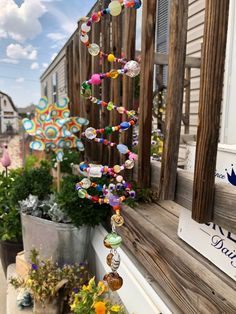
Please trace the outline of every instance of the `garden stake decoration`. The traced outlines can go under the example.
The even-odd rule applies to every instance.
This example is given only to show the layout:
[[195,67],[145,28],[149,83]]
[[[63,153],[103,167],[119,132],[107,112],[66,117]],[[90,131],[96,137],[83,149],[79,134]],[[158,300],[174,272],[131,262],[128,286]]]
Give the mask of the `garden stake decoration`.
[[8,152],[8,147],[6,143],[4,143],[3,146],[3,153],[2,157],[0,161],[1,161],[3,167],[5,167],[6,172],[5,172],[6,174],[6,178],[8,175],[8,168],[11,164],[11,160]]
[[38,105],[36,107],[34,119],[29,119],[27,118],[23,119],[23,126],[28,134],[34,137],[34,139],[30,144],[31,149],[40,151],[47,150],[51,150],[56,153],[57,165],[57,188],[60,189],[60,163],[63,159],[63,152],[64,148],[72,148],[77,147],[78,150],[83,151],[84,147],[82,141],[74,134],[80,131],[83,125],[86,125],[90,122],[86,119],[78,117],[70,117],[70,111],[68,108],[69,99],[66,97],[53,104],[49,105],[47,98],[43,96],[40,100]]
[[[104,246],[111,250],[107,257],[107,263],[111,268],[111,272],[105,275],[103,279],[107,282],[109,288],[113,291],[120,289],[123,284],[123,280],[117,271],[120,265],[120,256],[117,250],[122,242],[122,237],[116,232],[116,227],[120,227],[124,224],[124,219],[121,215],[121,204],[129,197],[135,198],[135,192],[132,188],[131,184],[126,182],[120,173],[124,170],[133,168],[136,157],[129,149],[126,145],[112,142],[102,137],[96,137],[100,134],[110,135],[114,132],[119,132],[126,131],[137,123],[136,113],[121,106],[117,106],[111,101],[107,102],[98,99],[92,95],[92,85],[100,85],[105,78],[117,79],[119,76],[126,75],[132,78],[136,76],[140,73],[140,64],[134,60],[128,61],[123,58],[116,58],[113,53],[108,53],[102,52],[98,44],[89,42],[88,32],[90,32],[92,23],[98,23],[102,17],[108,14],[114,16],[118,16],[124,8],[133,8],[137,9],[141,7],[141,0],[123,0],[125,1],[112,0],[107,8],[95,13],[81,25],[81,34],[80,39],[86,45],[89,53],[93,56],[99,56],[111,63],[115,62],[120,64],[124,67],[120,69],[113,69],[105,73],[94,73],[89,80],[85,81],[81,84],[81,95],[92,102],[107,109],[108,111],[115,110],[120,114],[127,115],[129,121],[125,121],[115,126],[110,126],[100,129],[95,129],[92,127],[87,128],[82,135],[88,140],[103,144],[117,149],[119,153],[128,156],[123,165],[116,165],[112,167],[100,165],[90,164],[85,162],[81,163],[79,168],[81,173],[85,178],[75,185],[80,198],[86,198],[96,203],[102,204],[106,203],[111,205],[114,211],[111,220],[112,232],[107,235],[104,240]],[[108,186],[104,186],[94,183],[91,178],[96,177],[100,177],[105,174],[111,178],[111,182]],[[104,193],[102,197],[89,195],[87,191],[91,186],[98,191]]]

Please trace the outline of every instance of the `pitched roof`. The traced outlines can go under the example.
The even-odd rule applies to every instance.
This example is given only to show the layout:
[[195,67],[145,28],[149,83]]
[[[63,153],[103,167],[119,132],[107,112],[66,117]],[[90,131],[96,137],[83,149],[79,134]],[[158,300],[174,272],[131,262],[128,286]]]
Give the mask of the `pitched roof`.
[[7,94],[1,91],[0,90],[0,94],[1,94],[7,97],[13,108],[17,113],[18,111],[18,110],[14,104],[11,97]]

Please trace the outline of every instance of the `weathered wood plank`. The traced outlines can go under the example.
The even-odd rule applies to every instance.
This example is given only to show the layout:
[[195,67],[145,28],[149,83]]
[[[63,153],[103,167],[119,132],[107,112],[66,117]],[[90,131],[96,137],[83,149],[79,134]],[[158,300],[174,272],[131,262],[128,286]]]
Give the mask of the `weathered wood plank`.
[[[112,17],[112,51],[116,57],[120,57],[122,52],[122,14],[116,17]],[[111,93],[112,97],[111,98],[113,102],[116,106],[121,106],[121,78],[117,78],[119,79],[112,79],[111,84]],[[114,148],[110,148],[109,161],[109,165],[112,166],[116,164],[119,164],[120,155],[118,153]],[[117,125],[121,123],[121,116],[114,110],[113,109],[110,113],[110,125]],[[119,133],[115,132],[117,133],[113,133],[110,137],[112,142],[120,143],[119,142]],[[115,63],[111,65],[113,69],[119,69],[120,67],[119,63]]]
[[145,205],[145,211],[142,207],[134,210],[130,208],[124,208],[123,212],[125,219],[125,224],[119,231],[123,238],[125,244],[128,248],[148,271],[183,312],[188,314],[191,313],[197,314],[202,313],[207,314],[212,313],[217,314],[223,313],[232,314],[236,312],[235,284],[229,277],[222,273],[213,265],[181,240],[177,237],[177,218],[156,205],[152,206]]
[[223,86],[225,55],[227,35],[228,21],[229,1],[213,0],[206,1],[204,35],[201,70],[200,89],[199,118],[199,122],[197,135],[196,156],[193,191],[192,218],[200,223],[207,222],[212,220],[214,206],[215,176],[217,149],[219,136],[221,109],[221,103]]
[[[90,103],[91,110],[89,112],[89,118],[90,124],[93,128],[98,129],[100,128],[100,107],[96,104],[94,104]],[[100,162],[100,152],[103,146],[98,144],[94,143],[93,142],[91,149],[91,160],[93,161]],[[90,42],[99,44],[100,46],[100,44],[101,23],[98,23],[92,27],[92,37],[91,35],[92,41]],[[102,71],[100,64],[100,60],[99,56],[92,57],[92,67],[91,72],[92,74],[97,73],[101,73]],[[100,85],[92,85],[92,95],[98,99],[100,99]],[[96,10],[100,11],[101,9],[101,5],[96,6]]]
[[177,170],[179,145],[181,126],[183,101],[184,81],[185,60],[186,54],[187,23],[188,13],[188,0],[173,0],[171,3],[169,49],[167,95],[167,104],[165,116],[165,133],[164,148],[162,158],[162,166],[160,188],[159,195],[161,199],[169,199],[173,200],[175,192]]
[[152,111],[153,93],[152,89],[153,83],[154,59],[155,34],[156,12],[156,0],[143,0],[142,19],[142,25],[141,68],[140,87],[139,122],[139,126],[138,169],[138,182],[141,187],[146,187],[150,186],[150,155],[151,141],[152,119]]
[[[137,10],[125,10],[123,17],[123,26],[124,24],[123,33],[123,45],[124,57],[128,60],[135,60],[135,50],[136,28],[136,15]],[[134,79],[124,75],[122,85],[122,103],[124,107],[128,110],[133,110],[134,94]],[[121,143],[123,143],[131,149],[132,147],[132,138],[133,132],[131,128],[121,134]],[[127,182],[131,178],[132,172],[129,170],[125,171],[125,175]],[[124,154],[121,158],[121,163],[124,163],[126,158]],[[123,121],[127,121],[127,116],[123,116]]]
[[[111,50],[110,44],[110,40],[108,40],[110,37],[110,33],[111,27],[110,15],[107,15],[105,19],[104,17],[101,22],[101,43],[102,49],[105,53],[109,53]],[[110,91],[111,81],[107,79],[106,80],[102,80],[102,90],[101,92],[102,100],[109,102],[111,98]],[[104,127],[109,125],[109,112],[106,108],[102,108],[101,119],[101,128],[105,128]],[[109,153],[107,147],[103,146],[102,144],[100,160],[102,164],[107,165],[108,165]],[[102,72],[105,73],[109,71],[110,70],[109,63],[104,58],[102,61]],[[105,0],[104,3],[104,8],[107,8],[110,2],[110,0]],[[106,137],[104,134],[104,138]]]
[[[215,185],[214,213],[213,222],[219,225],[227,230],[232,232],[236,234],[236,192],[235,187],[229,185],[225,183],[220,183],[216,182]],[[185,170],[178,168],[177,181],[176,186],[176,190],[174,202],[192,211],[193,174]],[[161,169],[161,166],[159,162],[152,162],[151,166],[152,180],[152,188],[158,191],[159,185],[159,181]]]

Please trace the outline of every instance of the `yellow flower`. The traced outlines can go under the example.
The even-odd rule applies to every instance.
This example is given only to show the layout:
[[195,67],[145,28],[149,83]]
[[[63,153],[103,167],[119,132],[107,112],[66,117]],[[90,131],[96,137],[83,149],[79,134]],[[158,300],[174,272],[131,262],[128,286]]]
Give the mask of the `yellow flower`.
[[74,311],[76,309],[77,305],[75,302],[74,303],[70,305],[71,310]]
[[98,294],[99,296],[108,291],[108,287],[105,285],[103,281],[99,281],[98,283],[98,287],[99,291]]
[[31,279],[27,279],[26,284],[30,286],[32,285],[34,281]]
[[119,312],[121,309],[122,308],[118,305],[114,305],[111,307],[111,311],[115,312]]
[[94,307],[96,314],[106,314],[106,306],[104,302],[100,301],[98,303],[97,301],[94,305]]

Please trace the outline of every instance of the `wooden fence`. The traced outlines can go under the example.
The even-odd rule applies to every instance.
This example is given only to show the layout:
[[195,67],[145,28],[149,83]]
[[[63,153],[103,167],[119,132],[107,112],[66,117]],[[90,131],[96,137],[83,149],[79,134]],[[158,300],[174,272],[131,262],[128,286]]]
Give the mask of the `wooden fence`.
[[[191,68],[201,68],[201,83],[199,117],[200,118],[197,139],[197,145],[195,174],[191,188],[192,217],[199,222],[207,222],[214,219],[215,198],[219,197],[215,193],[214,175],[216,163],[217,147],[220,118],[220,102],[222,93],[228,14],[228,7],[229,1],[211,0],[206,0],[206,16],[202,60],[195,58],[186,58],[186,45],[188,1],[171,0],[169,51],[168,55],[154,53],[155,46],[156,0],[144,0],[142,12],[141,53],[140,95],[139,102],[139,137],[138,160],[138,182],[141,187],[150,187],[152,179],[159,192],[160,199],[168,200],[176,200],[177,194],[177,172],[181,122],[183,120],[185,127],[185,133],[189,132],[190,89],[185,82],[190,80]],[[80,41],[79,29],[82,21],[79,21],[77,30],[68,43],[66,55],[67,63],[68,87],[68,94],[72,105],[71,109],[72,113],[87,117],[90,121],[90,125],[96,128],[117,124],[121,122],[120,116],[115,113],[110,113],[89,102],[80,95],[80,86],[83,81],[89,78],[92,73],[107,72],[111,66],[97,57],[93,58],[88,54],[86,47]],[[124,10],[123,14],[115,18],[106,17],[92,29],[92,42],[100,44],[106,53],[113,52],[118,56],[122,54],[129,59],[135,59],[136,17],[136,10]],[[153,76],[155,64],[161,66],[168,65],[167,102],[165,117],[165,141],[160,176],[155,178],[151,174],[150,148],[151,144],[153,92]],[[123,104],[127,109],[132,109],[134,105],[134,80],[125,76],[122,80],[103,80],[101,89],[94,87],[93,94],[104,101],[113,101],[116,106]],[[97,144],[86,143],[86,159],[113,165],[119,162],[120,157],[107,147],[101,147]],[[132,134],[129,130],[121,139],[118,135],[112,136],[112,140],[126,142],[130,148],[132,141]],[[233,193],[230,187],[225,187],[225,193],[221,196],[226,198]],[[100,9],[100,1],[98,1],[91,10],[88,15]],[[182,114],[184,88],[186,88],[185,95],[185,115]],[[229,226],[229,221],[221,220],[222,227]],[[103,1],[103,7],[108,5],[110,1]],[[219,64],[215,72],[215,64]],[[182,175],[188,177],[188,172]],[[216,37],[219,31],[221,36]]]

